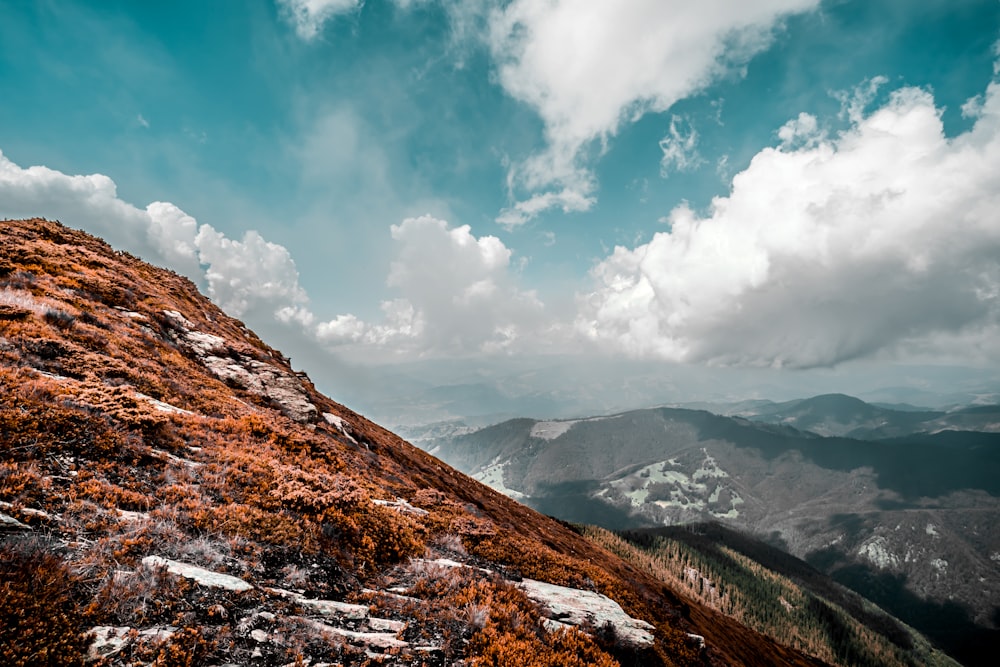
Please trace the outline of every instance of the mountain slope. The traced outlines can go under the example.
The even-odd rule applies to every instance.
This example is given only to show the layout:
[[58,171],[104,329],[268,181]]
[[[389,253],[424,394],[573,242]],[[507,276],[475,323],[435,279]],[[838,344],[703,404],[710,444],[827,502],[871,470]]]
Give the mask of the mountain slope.
[[[466,665],[819,664],[720,615],[599,548],[569,528],[481,485],[316,391],[308,377],[293,370],[285,357],[198,294],[192,283],[55,222],[29,220],[0,222],[0,531],[0,661],[7,665],[148,664],[338,664]],[[705,636],[703,648],[689,634]]]
[[860,596],[838,585],[806,563],[764,543],[715,523],[627,531],[616,534],[597,528],[586,529],[590,538],[672,585],[684,588],[703,602],[780,641],[835,664],[880,666],[893,664],[952,665],[958,664],[930,646],[924,638]]
[[[443,459],[543,512],[568,520],[615,529],[717,520],[763,536],[876,601],[958,655],[969,653],[970,641],[999,635],[995,611],[1000,601],[1000,434],[946,431],[870,442],[844,438],[825,438],[786,426],[718,416],[702,411],[662,408],[577,420],[555,421],[514,420],[473,432],[427,443]],[[990,664],[989,656],[973,652],[969,664]]]

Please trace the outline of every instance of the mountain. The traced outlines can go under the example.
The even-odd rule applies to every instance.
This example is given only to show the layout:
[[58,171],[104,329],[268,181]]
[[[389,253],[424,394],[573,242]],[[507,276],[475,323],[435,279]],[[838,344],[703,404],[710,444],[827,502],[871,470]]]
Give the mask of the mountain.
[[618,558],[568,526],[497,493],[318,392],[308,377],[238,321],[222,313],[187,280],[53,221],[0,221],[0,664],[15,666],[70,665],[452,665],[819,665],[823,662],[770,640]]
[[841,394],[828,394],[810,398],[778,403],[765,401],[731,406],[724,413],[733,416],[740,416],[759,422],[785,425],[824,436],[841,436],[868,440],[897,437],[921,433],[935,433],[946,430],[1000,432],[1000,405],[989,405],[955,408],[950,411],[922,409],[911,406],[901,409],[874,405],[853,397]]
[[[858,591],[923,632],[969,664],[991,664],[992,658],[975,647],[999,640],[997,609],[1000,599],[1000,433],[946,431],[872,441],[826,437],[792,427],[686,409],[660,408],[585,419],[550,421],[519,419],[428,443],[441,458],[540,511],[571,521],[596,524],[614,530],[714,520],[757,534]],[[835,398],[812,403],[834,405],[833,415],[845,423],[870,413],[862,403]]]

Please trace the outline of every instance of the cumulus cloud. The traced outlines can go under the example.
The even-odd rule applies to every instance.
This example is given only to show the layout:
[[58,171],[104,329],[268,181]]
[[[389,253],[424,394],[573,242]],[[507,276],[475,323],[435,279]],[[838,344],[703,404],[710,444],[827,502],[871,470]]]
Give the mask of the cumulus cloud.
[[396,251],[386,283],[399,294],[399,298],[383,303],[383,321],[369,324],[350,314],[317,325],[316,332],[321,341],[336,345],[392,346],[396,351],[417,354],[496,352],[512,349],[534,334],[542,322],[544,309],[536,294],[518,289],[510,269],[511,251],[498,238],[491,236],[475,237],[468,225],[452,227],[445,221],[429,216],[408,218],[390,228]]
[[230,239],[207,224],[199,225],[195,219],[170,202],[153,202],[142,210],[119,198],[114,180],[102,174],[70,175],[42,166],[22,168],[0,153],[0,213],[11,218],[42,216],[59,220],[102,237],[113,246],[127,250],[157,264],[164,265],[203,284],[214,301],[230,314],[238,317],[255,308],[276,311],[305,303],[306,295],[298,283],[298,273],[286,248],[266,241],[256,231],[248,231],[240,241]]
[[[1000,206],[1000,86],[993,82],[983,96],[974,127],[964,134],[948,139],[930,93],[913,87],[895,91],[884,106],[866,115],[863,111],[881,80],[875,80],[845,103],[845,113],[854,123],[833,140],[822,135],[814,118],[803,114],[780,130],[781,146],[763,149],[733,181],[730,196],[715,199],[705,216],[681,205],[668,216],[670,230],[633,249],[619,247],[592,270],[596,289],[581,297],[578,330],[588,338],[641,357],[734,364],[803,367],[829,365],[878,353],[899,354],[960,341],[1000,339],[1000,226],[996,214]],[[979,345],[981,354],[997,354],[997,346]]]
[[[594,185],[586,162],[596,140],[607,141],[623,123],[633,122],[646,113],[664,111],[676,102],[702,89],[719,76],[740,67],[771,42],[773,26],[785,15],[814,8],[819,0],[713,0],[695,6],[681,0],[629,0],[611,3],[604,0],[555,0],[548,2],[516,0],[490,14],[488,43],[498,68],[498,81],[511,96],[533,107],[544,121],[547,146],[543,154],[512,166],[512,178],[532,194],[533,207],[511,209],[522,217],[506,216],[506,224],[527,220],[542,209],[542,204],[565,207],[564,201],[593,202]],[[547,200],[538,198],[538,190],[554,191],[560,195]]]
[[287,308],[287,304],[304,303],[307,299],[305,292],[298,283],[298,274],[290,253],[283,246],[266,241],[260,234],[252,230],[246,232],[240,241],[228,238],[208,225],[203,225],[198,232],[196,243],[201,263],[206,266],[205,275],[209,296],[225,311],[239,316],[260,304],[271,304]]
[[468,226],[451,227],[445,221],[428,216],[406,219],[390,228],[396,252],[387,277],[387,286],[399,295],[382,303],[382,320],[369,323],[349,313],[323,322],[310,308],[294,262],[286,247],[269,242],[253,229],[234,240],[168,202],[153,202],[142,210],[119,198],[114,180],[102,175],[69,175],[44,167],[22,168],[0,153],[0,215],[13,218],[41,216],[59,220],[103,237],[108,243],[185,274],[201,285],[216,304],[232,316],[274,317],[278,322],[293,326],[330,347],[355,346],[359,351],[396,352],[399,356],[429,354],[498,353],[529,343],[542,325],[545,308],[533,292],[519,289],[511,267],[512,252],[496,236],[475,237]]
[[315,38],[325,22],[335,16],[357,10],[363,4],[363,0],[278,0],[279,7],[284,16],[294,27],[299,37],[307,41]]

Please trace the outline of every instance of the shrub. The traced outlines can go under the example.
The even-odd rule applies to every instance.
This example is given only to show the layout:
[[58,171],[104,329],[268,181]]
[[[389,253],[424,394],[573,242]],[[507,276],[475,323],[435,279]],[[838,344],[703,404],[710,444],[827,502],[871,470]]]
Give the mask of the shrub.
[[82,666],[89,642],[82,632],[82,617],[74,598],[74,578],[59,556],[52,552],[47,544],[34,538],[0,543],[0,664],[10,667]]

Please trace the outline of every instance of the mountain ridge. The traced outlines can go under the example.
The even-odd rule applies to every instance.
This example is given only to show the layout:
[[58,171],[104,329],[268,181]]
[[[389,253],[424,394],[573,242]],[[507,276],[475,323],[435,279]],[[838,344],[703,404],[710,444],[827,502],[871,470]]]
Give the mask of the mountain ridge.
[[[950,430],[868,441],[799,431],[783,420],[772,423],[677,408],[655,408],[584,419],[548,421],[513,420],[477,431],[426,442],[445,460],[546,513],[581,523],[593,523],[612,530],[714,520],[758,534],[855,589],[876,593],[876,601],[955,651],[966,651],[967,638],[997,635],[993,611],[1000,597],[996,576],[1000,553],[1000,535],[991,527],[1000,511],[1000,433]],[[989,665],[989,658],[982,654],[968,659]]]
[[[672,664],[818,665],[822,662],[777,644],[644,574],[562,524],[489,489],[317,391],[306,374],[293,370],[287,358],[201,296],[190,281],[53,221],[0,221],[0,520],[0,569],[6,585],[0,593],[0,659],[11,665],[232,664],[281,665],[299,662],[501,665]],[[631,619],[605,633],[584,615],[574,626],[557,620],[551,591],[562,585],[562,596],[598,595]],[[650,623],[649,640],[627,640],[632,623]]]

